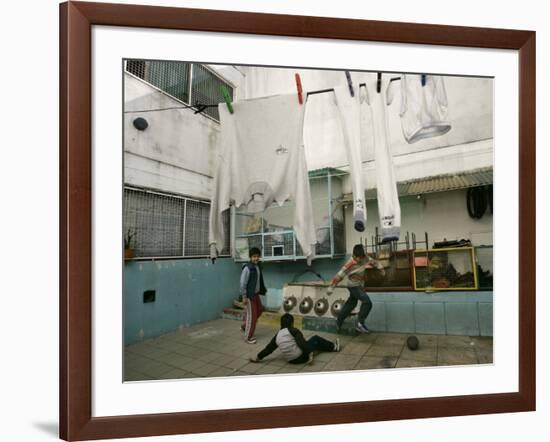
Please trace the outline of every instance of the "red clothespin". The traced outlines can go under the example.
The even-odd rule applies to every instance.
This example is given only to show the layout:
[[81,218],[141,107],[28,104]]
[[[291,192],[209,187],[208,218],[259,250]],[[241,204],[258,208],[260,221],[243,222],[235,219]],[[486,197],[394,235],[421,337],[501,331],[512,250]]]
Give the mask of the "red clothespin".
[[298,98],[298,100],[301,106],[303,103],[303,92],[301,80],[300,75],[297,73],[295,73],[295,78],[297,90]]

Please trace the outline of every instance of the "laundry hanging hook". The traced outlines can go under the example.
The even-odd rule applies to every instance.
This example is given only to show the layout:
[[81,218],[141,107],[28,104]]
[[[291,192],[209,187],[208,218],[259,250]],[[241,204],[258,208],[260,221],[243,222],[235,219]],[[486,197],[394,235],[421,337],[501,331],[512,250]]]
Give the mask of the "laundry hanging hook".
[[382,74],[383,73],[379,72],[377,74],[377,84],[376,88],[378,94],[379,93],[381,92],[381,82]]
[[421,83],[422,87],[425,87],[426,85],[426,79],[427,81],[426,76],[427,78],[426,74],[421,74]]

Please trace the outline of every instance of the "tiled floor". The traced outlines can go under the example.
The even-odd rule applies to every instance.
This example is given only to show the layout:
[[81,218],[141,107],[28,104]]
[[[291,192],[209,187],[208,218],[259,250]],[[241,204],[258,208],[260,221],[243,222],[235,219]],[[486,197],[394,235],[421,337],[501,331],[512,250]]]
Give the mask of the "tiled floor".
[[[367,335],[349,336],[339,336],[342,346],[341,352],[322,353],[317,355],[311,365],[292,365],[283,360],[278,350],[259,363],[249,363],[249,357],[262,350],[278,329],[265,325],[259,325],[256,331],[257,345],[245,344],[238,320],[218,319],[126,347],[125,356],[125,381],[186,378],[215,377],[286,373],[355,370],[473,364],[492,364],[493,338],[457,336],[417,335],[421,346],[413,352],[405,345],[408,334],[382,333],[373,332]],[[306,331],[304,333],[306,339],[316,333],[333,341],[338,335],[327,333]]]

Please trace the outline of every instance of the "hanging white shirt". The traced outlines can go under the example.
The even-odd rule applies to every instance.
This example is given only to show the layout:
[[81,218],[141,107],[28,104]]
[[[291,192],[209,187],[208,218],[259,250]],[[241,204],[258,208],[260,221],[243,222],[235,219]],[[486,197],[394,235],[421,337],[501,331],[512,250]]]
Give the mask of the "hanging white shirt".
[[238,208],[244,207],[250,212],[262,211],[276,201],[281,206],[286,200],[293,200],[295,204],[293,226],[297,240],[309,262],[314,255],[316,236],[310,190],[303,143],[303,126],[305,105],[299,105],[297,94],[289,94],[246,100],[233,103],[234,113],[230,114],[225,104],[219,104],[222,148],[216,173],[209,225],[209,238],[211,257],[216,257],[224,243],[224,234],[222,214],[232,203]]
[[388,89],[387,100],[388,105],[392,102],[397,88],[401,89],[401,107],[400,111],[401,123],[404,136],[408,143],[414,143],[422,139],[443,135],[452,128],[448,118],[448,101],[444,81],[442,76],[425,75],[425,86],[422,85],[422,75],[401,75],[401,80],[391,82]]

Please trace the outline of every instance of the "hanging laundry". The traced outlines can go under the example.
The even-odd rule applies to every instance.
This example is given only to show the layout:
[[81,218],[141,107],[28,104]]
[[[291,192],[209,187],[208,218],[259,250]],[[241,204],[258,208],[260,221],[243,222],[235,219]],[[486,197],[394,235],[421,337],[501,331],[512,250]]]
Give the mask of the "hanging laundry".
[[299,104],[296,94],[288,94],[241,101],[233,103],[234,113],[230,114],[225,104],[219,104],[222,146],[215,178],[209,224],[209,241],[211,258],[216,258],[224,243],[224,231],[221,213],[233,204],[238,208],[245,208],[250,212],[261,212],[275,202],[281,205],[288,200],[293,200],[295,204],[293,226],[297,240],[310,264],[315,251],[316,235],[308,176],[303,143],[303,126],[305,106]]
[[377,200],[381,233],[384,242],[400,239],[401,214],[390,143],[388,123],[386,112],[386,101],[384,92],[391,86],[392,81],[388,87],[388,82],[382,75],[380,92],[377,92],[377,80],[366,81],[366,85],[368,101],[371,112],[374,144],[374,154],[376,177]]
[[355,230],[362,232],[366,229],[367,215],[365,197],[365,187],[363,177],[363,168],[361,154],[360,124],[361,120],[360,98],[359,93],[354,93],[353,98],[347,86],[334,87],[335,101],[338,111],[347,157],[350,167],[350,176],[352,185],[354,226]]
[[387,91],[387,104],[391,104],[398,87],[401,91],[401,105],[400,114],[403,133],[408,143],[414,143],[423,139],[443,135],[451,129],[451,125],[448,119],[448,102],[443,77],[430,75],[402,75],[400,81],[391,81]]

